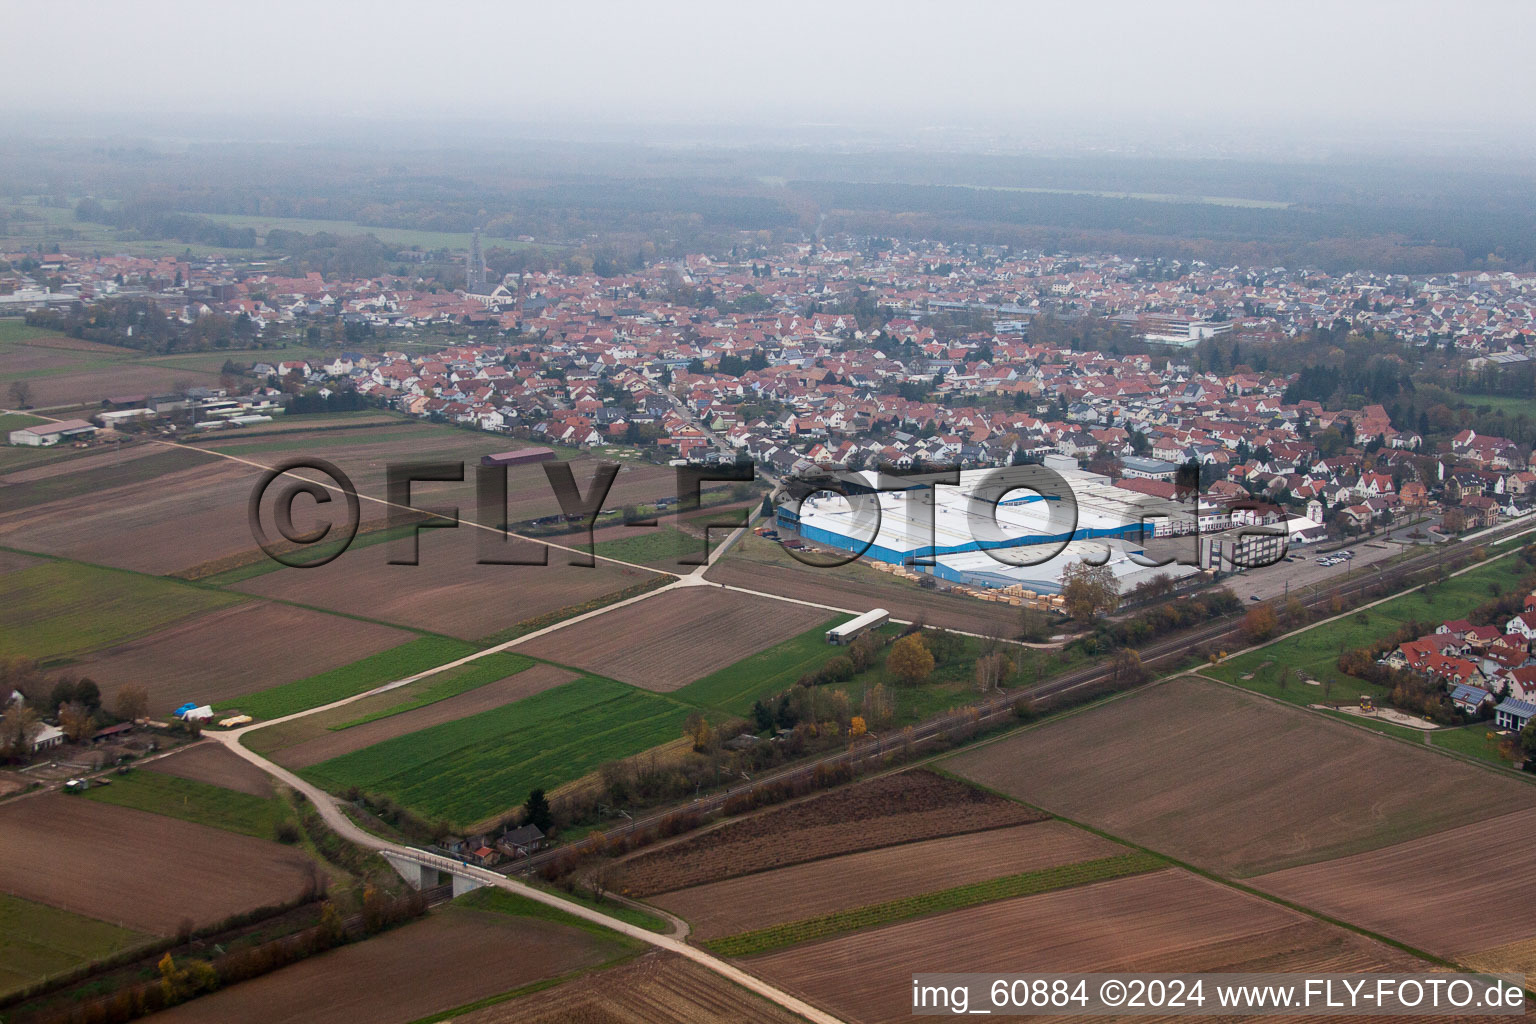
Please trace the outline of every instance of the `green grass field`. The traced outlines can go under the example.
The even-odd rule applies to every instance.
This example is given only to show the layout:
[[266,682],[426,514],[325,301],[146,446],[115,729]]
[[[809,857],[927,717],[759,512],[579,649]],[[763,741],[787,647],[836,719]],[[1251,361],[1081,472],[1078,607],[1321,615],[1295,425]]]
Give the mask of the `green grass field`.
[[[1511,554],[1465,574],[1435,585],[1428,595],[1419,590],[1308,629],[1222,663],[1201,668],[1203,674],[1297,704],[1320,703],[1354,703],[1362,693],[1380,697],[1379,688],[1338,671],[1336,662],[1342,652],[1368,645],[1412,620],[1437,625],[1442,621],[1464,617],[1471,610],[1494,596],[1489,587],[1495,585],[1506,591],[1515,586],[1525,567]],[[1294,679],[1298,669],[1324,685],[1312,686]],[[1282,688],[1280,678],[1283,671],[1291,676]]]
[[635,530],[634,535],[601,542],[593,545],[594,554],[642,565],[653,566],[671,571],[686,571],[684,567],[678,565],[678,559],[685,555],[696,555],[702,551],[702,542],[672,527],[663,526],[656,528]]
[[331,726],[334,732],[397,715],[447,699],[521,672],[535,664],[532,659],[509,653],[497,653],[423,680],[421,688],[393,704]]
[[1515,396],[1468,394],[1459,394],[1465,405],[1480,414],[1490,414],[1502,411],[1509,420],[1510,430],[1514,429],[1514,417],[1523,414],[1529,420],[1536,420],[1536,399]]
[[429,636],[422,637],[339,668],[300,680],[219,703],[214,710],[237,710],[261,719],[278,718],[356,695],[388,682],[412,675],[474,653],[478,648],[466,642],[449,638]]
[[145,770],[135,770],[126,775],[112,776],[110,785],[94,787],[86,791],[83,798],[158,814],[268,840],[275,839],[278,824],[291,816],[285,804],[276,798],[265,798],[198,781]]
[[152,937],[94,919],[0,893],[0,996],[121,951],[150,941]]
[[0,414],[0,441],[8,440],[9,432],[29,427],[49,422],[41,418],[21,413]]
[[1438,747],[1505,767],[1512,767],[1511,762],[1500,750],[1500,738],[1491,722],[1476,722],[1464,727],[1438,730],[1431,734],[1431,744]]
[[[547,921],[579,929],[601,937],[627,949],[640,947],[638,942],[571,913],[507,890],[493,887],[482,887],[454,900],[452,907]],[[635,911],[637,915],[649,921],[660,923],[661,927],[651,929],[665,931],[665,925],[650,915]],[[619,905],[604,903],[605,909]],[[561,898],[569,898],[561,893]]]
[[588,773],[607,761],[629,756],[679,737],[689,708],[669,698],[605,679],[586,677],[489,711],[398,737],[303,770],[304,777],[336,793],[355,785],[367,792],[386,795],[429,819],[446,819],[456,827],[467,826],[520,804],[534,787],[552,788]]
[[31,657],[45,662],[68,658],[143,636],[184,618],[246,600],[239,595],[225,594],[157,577],[63,561],[53,561],[0,576],[0,606],[5,609],[5,628],[0,633],[0,657]]
[[57,332],[25,324],[24,319],[7,317],[0,320],[0,344],[31,341],[43,338],[59,336]]
[[726,957],[745,957],[793,945],[927,915],[1153,871],[1166,866],[1166,861],[1152,854],[1138,851],[1099,859],[1036,870],[781,924],[715,940],[705,944],[711,951]]

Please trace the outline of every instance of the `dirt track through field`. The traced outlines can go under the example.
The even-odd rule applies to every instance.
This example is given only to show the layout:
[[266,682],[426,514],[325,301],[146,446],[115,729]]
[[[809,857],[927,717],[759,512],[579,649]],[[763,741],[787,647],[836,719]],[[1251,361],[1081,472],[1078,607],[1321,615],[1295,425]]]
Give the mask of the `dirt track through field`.
[[668,893],[652,901],[688,921],[696,940],[710,939],[998,877],[1124,853],[1127,848],[1062,822],[1049,821],[901,845],[821,860]]
[[572,665],[653,691],[670,692],[828,620],[829,612],[705,587],[673,591],[543,637],[519,648],[519,652]]
[[304,768],[397,737],[505,705],[578,678],[577,674],[557,666],[537,664],[516,674],[446,699],[416,709],[325,734],[273,754],[275,760],[289,768]]
[[200,925],[216,922],[234,913],[291,899],[304,890],[313,863],[297,849],[165,816],[71,796],[53,794],[0,804],[0,890],[144,932],[173,935],[183,918]]

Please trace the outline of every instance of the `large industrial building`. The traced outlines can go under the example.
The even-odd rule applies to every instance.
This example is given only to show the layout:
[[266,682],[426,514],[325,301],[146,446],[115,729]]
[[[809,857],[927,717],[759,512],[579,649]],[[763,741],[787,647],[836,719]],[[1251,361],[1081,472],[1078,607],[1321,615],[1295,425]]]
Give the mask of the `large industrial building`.
[[781,528],[798,532],[805,541],[841,551],[862,552],[862,558],[896,564],[952,582],[994,589],[1016,587],[1042,595],[1060,593],[1062,572],[1074,561],[1100,562],[1106,553],[1123,592],[1158,573],[1178,578],[1199,571],[1182,565],[1151,566],[1142,542],[1162,519],[1191,515],[1190,506],[1113,486],[1106,477],[1082,470],[1056,470],[1070,487],[1076,506],[1075,522],[1067,500],[1018,489],[1006,493],[986,492],[990,470],[962,470],[959,485],[919,485],[906,490],[875,491],[874,473],[853,474],[874,493],[847,498],[825,491],[779,505],[776,517]]

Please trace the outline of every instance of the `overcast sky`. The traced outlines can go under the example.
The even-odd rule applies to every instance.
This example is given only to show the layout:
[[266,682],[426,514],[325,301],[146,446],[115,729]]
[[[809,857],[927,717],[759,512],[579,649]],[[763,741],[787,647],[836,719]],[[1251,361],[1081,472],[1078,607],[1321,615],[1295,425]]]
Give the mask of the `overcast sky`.
[[1148,0],[1133,3],[843,2],[516,2],[264,0],[256,5],[150,0],[116,3],[54,1],[27,17],[36,45],[13,33],[0,64],[0,108],[10,114],[112,114],[121,112],[391,117],[446,113],[515,120],[672,121],[1003,124],[1068,118],[1109,123],[1158,119],[1251,129],[1270,123],[1432,123],[1442,128],[1532,125],[1536,79],[1529,41],[1536,37],[1536,3],[1520,0],[1453,4],[1390,0],[1255,3]]

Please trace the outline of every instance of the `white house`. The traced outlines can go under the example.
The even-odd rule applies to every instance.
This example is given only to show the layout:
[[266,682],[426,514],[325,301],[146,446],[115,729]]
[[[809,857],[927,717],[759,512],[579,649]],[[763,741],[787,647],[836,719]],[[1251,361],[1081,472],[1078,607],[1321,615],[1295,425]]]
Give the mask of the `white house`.
[[33,754],[62,745],[66,736],[62,730],[55,726],[44,724],[31,741],[31,749]]

